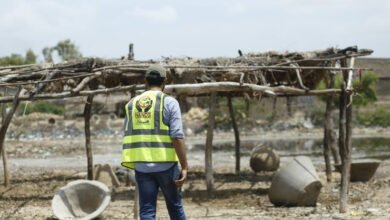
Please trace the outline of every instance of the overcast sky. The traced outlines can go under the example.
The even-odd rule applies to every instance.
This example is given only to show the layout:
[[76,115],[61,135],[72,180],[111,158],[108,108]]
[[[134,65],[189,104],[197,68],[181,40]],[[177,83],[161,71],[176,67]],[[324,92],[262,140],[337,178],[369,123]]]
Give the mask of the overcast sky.
[[237,56],[238,48],[245,52],[263,52],[271,50],[286,51],[297,51],[321,49],[332,47],[342,48],[353,45],[374,50],[373,57],[390,57],[390,0],[366,0],[256,0],[152,0],[146,1],[120,0],[0,0],[0,57],[15,53],[24,54],[29,47],[41,56],[42,47],[55,45],[58,41],[69,38],[78,46],[83,55],[107,58],[117,58],[127,54],[129,42],[134,43],[136,59],[155,59],[164,56],[181,56],[186,55],[194,57]]

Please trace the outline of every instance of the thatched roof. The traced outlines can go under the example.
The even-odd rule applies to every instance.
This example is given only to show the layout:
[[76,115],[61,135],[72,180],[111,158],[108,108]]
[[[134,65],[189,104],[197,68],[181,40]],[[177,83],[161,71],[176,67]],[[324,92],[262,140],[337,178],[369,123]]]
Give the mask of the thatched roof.
[[[217,58],[198,59],[189,57],[175,58],[165,58],[159,61],[115,60],[105,60],[97,58],[89,58],[57,64],[44,64],[0,67],[0,87],[22,87],[22,93],[19,100],[29,100],[49,98],[58,98],[80,96],[91,94],[104,93],[142,89],[145,70],[152,63],[159,62],[168,68],[168,81],[167,92],[193,95],[206,94],[210,92],[263,92],[274,95],[291,95],[316,94],[314,90],[319,81],[323,80],[332,71],[351,70],[351,68],[336,66],[337,61],[359,56],[371,55],[372,50],[363,49],[359,50],[355,47],[350,47],[342,50],[334,48],[319,51],[303,52],[275,52],[242,54],[238,57],[232,58],[221,57]],[[13,97],[0,97],[0,102],[11,102]],[[194,86],[194,90],[188,89],[189,85]]]

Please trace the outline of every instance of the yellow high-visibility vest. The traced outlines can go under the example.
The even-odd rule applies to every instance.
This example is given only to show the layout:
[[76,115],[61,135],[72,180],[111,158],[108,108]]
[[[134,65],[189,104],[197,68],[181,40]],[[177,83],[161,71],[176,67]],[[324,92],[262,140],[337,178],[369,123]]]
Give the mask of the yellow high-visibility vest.
[[161,92],[151,91],[146,91],[129,102],[125,107],[126,113],[126,118],[124,126],[124,133],[122,153],[122,161],[121,165],[134,170],[135,162],[177,162],[178,158],[175,150],[172,144],[172,140],[169,134],[169,128],[163,121],[164,98],[165,94]]

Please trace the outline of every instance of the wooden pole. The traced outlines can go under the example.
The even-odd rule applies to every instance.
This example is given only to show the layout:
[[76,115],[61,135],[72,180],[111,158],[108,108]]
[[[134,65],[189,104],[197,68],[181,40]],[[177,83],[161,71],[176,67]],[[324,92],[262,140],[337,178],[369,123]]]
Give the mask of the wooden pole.
[[[3,147],[0,153],[2,156],[3,169],[4,179],[4,184],[7,188],[9,184],[8,161],[7,158],[7,155],[5,149],[5,147]],[[6,114],[7,103],[3,103],[2,106],[2,120],[1,122],[2,126],[5,120]],[[6,87],[4,93],[5,94],[6,92]]]
[[4,179],[4,186],[7,187],[9,186],[10,182],[9,174],[8,169],[8,161],[6,152],[4,147],[3,147],[1,152],[2,156],[3,167]]
[[[332,155],[334,160],[334,164],[340,164],[340,156],[337,141],[337,133],[336,131],[332,129],[331,133],[329,135],[331,146],[330,144]],[[332,125],[334,124],[333,120],[331,120],[331,127],[335,127]],[[333,108],[331,115],[335,115],[334,114],[335,112]],[[332,116],[330,117],[334,118]]]
[[[332,168],[330,156],[331,152],[334,147],[334,142],[333,125],[333,121],[332,114],[334,107],[334,99],[333,95],[328,95],[326,98],[326,110],[325,114],[324,133],[324,138],[323,142],[324,148],[324,155],[327,181],[330,182],[332,181]],[[334,88],[335,81],[334,76],[334,74],[329,74],[330,77],[327,83],[327,88]]]
[[[337,133],[334,129],[334,123],[333,116],[335,113],[336,107],[334,102],[335,96],[334,94],[330,95],[330,96],[332,99],[331,103],[330,101],[329,112],[329,117],[331,118],[329,121],[329,130],[327,135],[328,139],[328,147],[330,147],[334,161],[335,164],[340,164],[340,156],[338,147],[337,142]],[[329,88],[334,88],[335,86],[335,73],[329,75],[330,79],[329,86]]]
[[236,121],[232,103],[232,99],[229,95],[228,100],[228,106],[232,123],[233,129],[234,129],[235,141],[235,152],[236,164],[235,168],[236,174],[239,174],[240,172],[240,140],[238,127]]
[[349,167],[347,163],[347,159],[346,140],[346,108],[347,102],[345,88],[345,83],[343,83],[343,89],[341,94],[340,95],[340,111],[339,134],[339,148],[341,159],[341,176],[340,199],[340,213],[344,213],[348,211],[348,195],[349,173]]
[[216,93],[212,93],[210,97],[209,110],[208,127],[206,140],[205,153],[205,164],[206,182],[208,195],[211,196],[213,192],[213,186],[214,182],[213,175],[212,152],[213,144],[213,132],[215,124],[216,99]]
[[[352,148],[351,144],[352,134],[352,102],[351,91],[353,90],[352,85],[352,71],[343,71],[343,82],[342,91],[340,97],[340,121],[339,148],[341,160],[341,176],[340,199],[340,212],[344,213],[348,211],[348,193],[350,178],[350,172]],[[347,67],[347,61],[348,60],[345,59],[341,60],[341,67]],[[354,57],[350,61],[350,67],[353,67],[354,63]]]
[[18,98],[20,94],[21,90],[21,87],[19,87],[14,97],[13,104],[11,110],[5,114],[5,117],[3,117],[1,126],[0,131],[0,152],[2,153],[3,161],[4,179],[4,183],[5,187],[8,187],[10,182],[9,174],[8,169],[8,163],[5,149],[4,144],[6,133],[13,116],[19,104],[19,100]]
[[331,150],[330,146],[331,144],[330,142],[332,130],[331,125],[332,118],[331,117],[331,109],[330,111],[331,106],[330,106],[333,101],[332,97],[328,96],[327,98],[326,105],[325,119],[324,128],[324,138],[323,142],[324,148],[323,150],[325,162],[325,166],[327,182],[331,182],[332,180],[332,167],[330,158]]
[[91,108],[92,110],[93,95],[89,95],[88,97],[87,95],[87,99],[84,110],[85,130],[85,138],[87,161],[87,172],[88,180],[93,180],[93,157],[91,147],[90,128]]

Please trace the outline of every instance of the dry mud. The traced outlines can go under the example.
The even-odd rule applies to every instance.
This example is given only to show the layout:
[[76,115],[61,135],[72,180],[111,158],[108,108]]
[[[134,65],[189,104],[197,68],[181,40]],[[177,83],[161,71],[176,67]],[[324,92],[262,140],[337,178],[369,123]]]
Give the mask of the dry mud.
[[[390,219],[390,160],[384,160],[380,166],[373,180],[365,183],[359,182],[350,184],[349,199],[349,209],[347,213],[340,214],[338,210],[339,187],[340,177],[338,173],[333,173],[334,181],[328,184],[325,179],[323,159],[321,155],[311,157],[324,186],[321,191],[316,207],[275,207],[269,202],[268,193],[273,173],[253,173],[249,167],[249,155],[244,155],[241,159],[241,165],[242,171],[240,175],[234,174],[234,150],[228,151],[219,150],[213,153],[215,189],[213,195],[207,195],[204,172],[204,150],[189,150],[188,154],[190,169],[188,180],[183,189],[184,205],[188,219],[357,219]],[[11,173],[11,185],[7,188],[0,184],[0,219],[55,219],[51,209],[51,200],[59,188],[74,180],[86,178],[86,162],[83,137],[69,138],[56,138],[45,137],[35,139],[21,138],[20,140],[8,139],[5,146],[9,157],[9,166]],[[121,182],[120,187],[114,189],[112,200],[100,219],[133,219],[134,195],[134,186]],[[107,163],[118,167],[120,156],[120,133],[112,136],[93,136],[94,163]],[[286,139],[307,138],[318,139],[322,137],[322,129],[316,130],[275,132],[271,131],[260,135],[262,140],[286,138]],[[370,137],[377,135],[388,137],[389,130],[356,130],[357,135],[361,137]],[[168,219],[163,197],[159,195],[157,219]],[[216,135],[216,141],[223,142],[235,141],[230,133]],[[188,144],[204,143],[204,136],[188,137]],[[283,166],[292,156],[282,156],[281,161]],[[245,139],[259,139],[259,134]],[[4,181],[1,165],[0,182]]]

